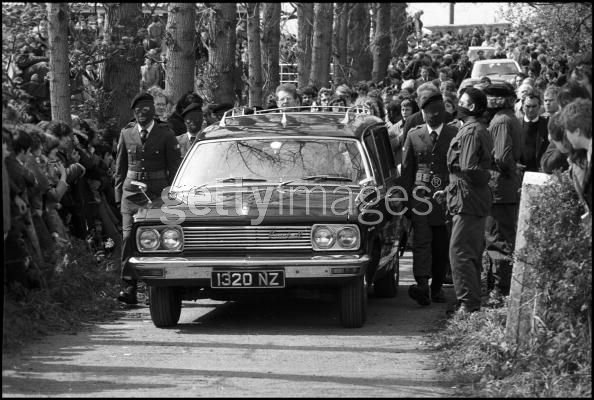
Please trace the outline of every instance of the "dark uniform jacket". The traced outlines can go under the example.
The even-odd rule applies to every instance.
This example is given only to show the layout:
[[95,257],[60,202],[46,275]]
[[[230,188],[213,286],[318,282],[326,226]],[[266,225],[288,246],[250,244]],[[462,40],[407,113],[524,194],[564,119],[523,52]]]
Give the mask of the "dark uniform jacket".
[[505,109],[497,112],[491,121],[488,130],[491,135],[493,144],[490,186],[493,194],[493,203],[514,204],[519,202],[519,190],[521,186],[521,179],[517,172],[517,168],[516,163],[520,163],[521,153],[521,126],[512,109]]
[[117,148],[115,176],[115,202],[121,202],[121,212],[129,213],[134,212],[142,205],[146,204],[146,199],[140,190],[130,184],[134,180],[147,184],[147,195],[152,199],[159,197],[163,189],[171,184],[181,160],[179,145],[172,131],[166,123],[155,120],[154,125],[148,136],[144,145],[142,144],[139,131],[136,123],[129,123],[121,132]]
[[[431,198],[437,190],[444,190],[449,182],[449,175],[447,167],[447,153],[451,142],[458,132],[455,127],[444,124],[435,144],[433,146],[428,125],[422,124],[410,130],[403,148],[402,173],[402,184],[408,195],[409,203],[409,209],[423,213],[427,212],[428,204],[424,201],[415,199],[421,197],[427,199],[432,202],[432,211],[427,215],[429,224],[433,226],[445,224],[446,218],[444,207]],[[418,187],[428,188],[428,190],[417,189],[413,197],[413,191]]]
[[492,195],[488,184],[490,179],[491,156],[493,145],[490,135],[483,125],[475,117],[471,117],[464,124],[451,143],[447,155],[447,164],[450,175],[450,182],[446,190],[446,199],[448,212],[453,215],[458,214],[464,214],[485,217],[489,215],[492,204]]

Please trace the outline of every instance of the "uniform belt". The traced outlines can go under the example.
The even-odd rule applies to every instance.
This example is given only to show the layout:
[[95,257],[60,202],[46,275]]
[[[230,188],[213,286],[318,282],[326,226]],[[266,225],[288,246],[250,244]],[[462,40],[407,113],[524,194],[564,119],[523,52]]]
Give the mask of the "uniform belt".
[[419,172],[417,172],[416,175],[416,182],[421,182],[426,183],[430,182],[431,176],[431,174]]
[[166,171],[160,170],[162,171],[141,171],[143,172],[129,171],[127,173],[127,178],[132,179],[145,180],[166,178],[167,176]]

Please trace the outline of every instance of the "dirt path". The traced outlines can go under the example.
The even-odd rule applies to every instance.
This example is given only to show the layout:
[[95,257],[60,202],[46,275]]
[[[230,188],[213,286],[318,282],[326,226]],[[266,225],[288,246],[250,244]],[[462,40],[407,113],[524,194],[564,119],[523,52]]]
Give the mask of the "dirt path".
[[[425,345],[426,335],[444,315],[446,305],[437,303],[423,309],[407,297],[407,288],[412,282],[410,252],[401,261],[400,294],[394,299],[369,298],[368,322],[362,329],[345,329],[340,327],[333,302],[310,299],[283,301],[272,305],[266,302],[228,303],[205,300],[184,303],[179,326],[173,329],[156,329],[151,322],[148,307],[144,306],[124,311],[116,321],[91,326],[75,335],[59,335],[48,337],[29,346],[18,355],[3,355],[2,392],[5,397],[41,396],[80,397],[399,397],[445,397],[454,395],[451,385],[435,371],[432,351]],[[453,288],[446,288],[447,297],[453,298]]]

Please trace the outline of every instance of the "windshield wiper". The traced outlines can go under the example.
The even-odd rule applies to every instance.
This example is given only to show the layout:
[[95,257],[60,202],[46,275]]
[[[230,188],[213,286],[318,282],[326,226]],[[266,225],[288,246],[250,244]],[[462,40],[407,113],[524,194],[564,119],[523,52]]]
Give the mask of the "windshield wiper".
[[[227,178],[218,178],[214,181],[211,181],[194,187],[190,187],[184,190],[178,190],[170,192],[175,194],[178,193],[183,193],[193,191],[194,194],[204,187],[216,184],[217,183],[224,183],[247,182],[266,182],[268,179],[258,178],[254,178],[232,177]],[[188,185],[185,185],[181,187],[182,189]]]
[[350,178],[342,176],[328,175],[311,175],[313,176],[309,176],[293,179],[279,184],[278,187],[281,187],[289,184],[293,182],[302,180],[306,181],[313,180],[323,181],[334,180],[348,182],[346,181],[350,182],[353,180]]

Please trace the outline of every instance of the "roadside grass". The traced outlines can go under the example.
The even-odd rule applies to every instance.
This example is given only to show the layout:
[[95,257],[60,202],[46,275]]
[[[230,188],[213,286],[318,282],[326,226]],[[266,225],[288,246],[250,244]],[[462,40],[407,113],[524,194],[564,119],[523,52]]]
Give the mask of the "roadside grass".
[[98,262],[90,252],[85,242],[78,239],[74,239],[57,249],[57,261],[52,270],[44,274],[41,287],[30,290],[17,283],[4,287],[3,342],[3,352],[16,352],[24,345],[44,335],[65,331],[71,332],[81,328],[84,324],[114,318],[113,311],[122,307],[116,299],[120,284],[119,260],[108,259]]

